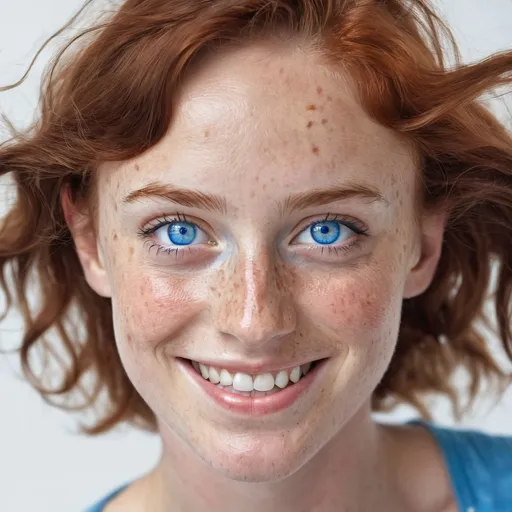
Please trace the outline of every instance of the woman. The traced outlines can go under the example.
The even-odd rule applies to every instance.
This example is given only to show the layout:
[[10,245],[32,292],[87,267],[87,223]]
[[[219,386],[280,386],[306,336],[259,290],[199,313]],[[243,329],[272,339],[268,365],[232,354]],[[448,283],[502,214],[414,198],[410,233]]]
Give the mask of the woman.
[[[512,440],[441,428],[424,421],[396,427],[375,423],[370,415],[404,401],[415,406],[425,420],[430,417],[424,398],[431,393],[447,395],[459,409],[453,378],[456,368],[468,371],[472,398],[485,377],[502,389],[511,381],[491,354],[480,328],[492,270],[496,272],[495,309],[497,333],[507,356],[512,359],[510,312],[512,284],[512,136],[478,100],[483,93],[511,82],[512,51],[475,64],[447,68],[440,38],[452,36],[425,1],[127,0],[70,59],[61,53],[44,84],[41,119],[28,134],[17,134],[0,149],[0,173],[14,176],[18,200],[6,216],[0,236],[3,288],[10,304],[16,299],[27,323],[20,352],[26,374],[46,398],[72,396],[84,388],[83,376],[95,376],[81,407],[90,408],[106,397],[109,405],[86,430],[95,435],[126,421],[157,431],[163,442],[162,458],[152,473],[112,493],[90,511],[292,511],[494,512],[512,510]],[[31,352],[37,349],[61,362],[61,384],[52,388],[32,372]],[[27,285],[31,274],[38,278],[41,308],[29,305]],[[45,342],[50,329],[57,335]]]

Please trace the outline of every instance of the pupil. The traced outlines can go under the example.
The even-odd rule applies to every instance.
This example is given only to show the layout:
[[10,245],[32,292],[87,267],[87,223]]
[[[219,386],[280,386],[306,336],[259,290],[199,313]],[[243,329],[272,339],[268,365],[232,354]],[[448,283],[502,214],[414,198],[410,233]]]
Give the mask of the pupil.
[[169,237],[173,244],[182,246],[186,245],[190,245],[194,240],[196,235],[196,231],[194,225],[190,223],[182,222],[184,223],[172,223],[169,225],[168,232]]
[[339,223],[332,221],[322,221],[324,222],[315,223],[311,228],[311,234],[314,240],[318,243],[325,245],[331,244],[335,242],[338,238],[340,234],[340,230]]

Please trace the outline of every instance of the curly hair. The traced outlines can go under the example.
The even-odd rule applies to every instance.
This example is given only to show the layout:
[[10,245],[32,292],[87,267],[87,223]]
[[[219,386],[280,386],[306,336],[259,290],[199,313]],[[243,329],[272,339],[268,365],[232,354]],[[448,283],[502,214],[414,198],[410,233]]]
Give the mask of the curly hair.
[[[511,303],[512,277],[512,136],[480,99],[482,95],[512,83],[512,51],[498,53],[477,63],[463,64],[452,32],[426,0],[126,0],[119,8],[66,43],[46,71],[41,86],[40,117],[24,132],[13,131],[12,137],[0,146],[0,175],[11,175],[16,185],[16,199],[3,220],[0,233],[0,280],[7,304],[6,314],[14,305],[21,311],[25,326],[19,352],[24,374],[45,399],[58,406],[88,411],[103,403],[92,424],[83,429],[90,434],[104,432],[124,420],[154,430],[156,417],[134,388],[124,370],[115,346],[110,299],[98,296],[87,284],[64,217],[59,195],[63,186],[69,186],[74,200],[94,201],[90,179],[101,162],[128,160],[153,147],[165,134],[172,118],[175,93],[192,63],[216,48],[244,44],[261,37],[310,39],[334,66],[342,66],[354,78],[360,103],[371,118],[406,139],[417,150],[421,185],[419,212],[443,203],[448,212],[441,257],[433,282],[421,296],[404,300],[397,347],[388,370],[373,395],[373,411],[388,410],[401,402],[409,403],[429,418],[426,397],[433,393],[447,396],[459,412],[459,392],[452,381],[456,370],[463,367],[469,374],[469,397],[474,398],[485,380],[505,386],[511,379],[492,355],[480,325],[492,325],[508,358],[512,361]],[[60,380],[50,386],[36,369],[33,354],[58,361]],[[447,41],[456,63],[450,68],[442,41]],[[56,34],[68,29],[92,2],[88,1],[72,20]],[[492,300],[494,321],[489,320],[484,305]],[[37,308],[29,301],[34,294],[33,278],[38,286]],[[58,399],[81,395],[74,405]],[[496,284],[489,298],[494,271]],[[0,90],[15,88],[28,74],[17,83]]]

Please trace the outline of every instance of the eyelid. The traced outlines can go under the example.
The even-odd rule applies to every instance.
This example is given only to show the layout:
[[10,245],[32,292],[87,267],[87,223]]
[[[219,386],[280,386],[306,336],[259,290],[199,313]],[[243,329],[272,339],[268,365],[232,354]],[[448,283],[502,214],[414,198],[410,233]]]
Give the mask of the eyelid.
[[[145,244],[149,244],[149,251],[156,247],[156,257],[161,253],[167,253],[166,259],[171,255],[176,259],[180,258],[192,266],[202,260],[204,261],[207,254],[212,255],[222,249],[218,242],[218,238],[212,228],[206,227],[206,223],[200,219],[193,218],[181,213],[171,215],[163,214],[148,221],[140,228],[138,234]],[[346,260],[344,256],[339,255],[341,250],[346,254],[355,252],[362,246],[363,238],[370,236],[368,233],[369,229],[364,222],[352,216],[327,213],[327,215],[307,218],[298,223],[291,233],[295,233],[287,244],[292,251],[310,255],[315,255],[319,254],[326,264],[335,260]],[[197,244],[166,246],[156,239],[154,233],[159,229],[174,222],[184,222],[193,224],[203,232],[208,241]],[[342,243],[325,245],[306,243],[294,243],[295,240],[309,228],[314,225],[324,222],[336,222],[352,231],[354,235]],[[209,250],[205,253],[205,245],[216,246],[217,251],[213,252]],[[298,232],[297,226],[302,226]]]
[[[301,221],[291,230],[290,244],[303,232],[314,224],[329,221],[338,222],[360,235],[368,236],[369,227],[363,222],[351,216],[329,213],[326,215],[314,217],[310,217]],[[213,229],[209,226],[205,226],[203,221],[178,212],[169,215],[165,214],[155,217],[140,227],[138,231],[139,235],[143,237],[150,235],[163,226],[175,222],[188,222],[196,225],[201,229],[211,238],[216,239],[217,235]]]
[[217,238],[212,236],[213,231],[209,226],[207,227],[204,222],[199,219],[180,213],[173,213],[175,214],[168,215],[164,214],[154,218],[140,227],[138,231],[140,236],[147,236],[154,233],[155,231],[168,224],[176,222],[184,222],[196,225],[198,227],[210,238]]
[[351,230],[357,235],[365,236],[369,236],[368,234],[369,228],[365,223],[353,217],[345,215],[332,214],[328,213],[322,217],[311,217],[300,222],[293,231],[295,233],[292,237],[290,243],[292,243],[301,234],[313,225],[324,222],[337,222]]

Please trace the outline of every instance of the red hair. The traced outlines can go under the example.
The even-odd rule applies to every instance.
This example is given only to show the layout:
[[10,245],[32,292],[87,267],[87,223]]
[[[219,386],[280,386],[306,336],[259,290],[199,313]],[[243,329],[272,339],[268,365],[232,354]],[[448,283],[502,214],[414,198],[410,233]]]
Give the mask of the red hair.
[[[369,116],[409,141],[417,151],[421,176],[421,209],[429,209],[443,201],[449,212],[440,262],[432,284],[422,295],[405,301],[397,346],[390,367],[373,395],[373,410],[388,409],[398,402],[408,402],[428,417],[425,396],[430,393],[447,394],[459,411],[458,396],[451,379],[457,366],[469,371],[471,398],[478,392],[483,376],[503,385],[511,382],[490,352],[478,323],[486,318],[484,307],[489,290],[492,268],[497,273],[493,301],[497,335],[508,358],[512,360],[511,306],[512,270],[512,136],[479,99],[482,94],[511,83],[512,51],[500,53],[474,64],[462,64],[451,32],[425,0],[215,0],[126,0],[112,17],[89,29],[62,49],[46,74],[41,93],[40,118],[26,133],[17,133],[0,147],[0,175],[11,174],[17,186],[17,200],[5,217],[0,233],[0,278],[8,309],[16,302],[26,322],[19,353],[26,376],[48,401],[82,392],[82,401],[73,408],[88,408],[100,403],[102,394],[107,400],[87,433],[104,432],[123,420],[154,428],[155,416],[129,381],[115,347],[110,300],[99,296],[87,285],[59,202],[62,186],[70,185],[73,199],[89,198],[91,177],[101,162],[126,160],[141,154],[164,137],[172,117],[175,92],[191,64],[208,57],[208,51],[222,46],[249,43],[253,38],[294,36],[313,41],[334,67],[341,66],[355,79],[359,100]],[[60,362],[60,384],[49,387],[44,377],[36,375],[31,354],[35,350]],[[39,308],[29,305],[29,280],[34,275],[39,285]],[[448,41],[454,51],[455,67],[447,67],[441,41]],[[71,57],[66,54],[85,35],[89,39]],[[93,386],[80,385],[88,372],[93,378]]]

